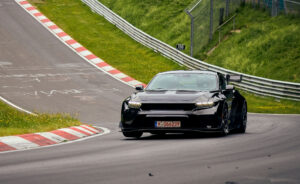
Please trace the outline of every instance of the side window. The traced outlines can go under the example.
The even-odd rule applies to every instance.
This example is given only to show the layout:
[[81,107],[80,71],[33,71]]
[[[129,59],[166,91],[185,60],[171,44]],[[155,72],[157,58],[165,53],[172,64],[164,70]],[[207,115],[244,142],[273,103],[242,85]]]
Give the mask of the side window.
[[221,75],[219,75],[220,87],[221,90],[225,90],[226,88],[226,82],[225,78]]

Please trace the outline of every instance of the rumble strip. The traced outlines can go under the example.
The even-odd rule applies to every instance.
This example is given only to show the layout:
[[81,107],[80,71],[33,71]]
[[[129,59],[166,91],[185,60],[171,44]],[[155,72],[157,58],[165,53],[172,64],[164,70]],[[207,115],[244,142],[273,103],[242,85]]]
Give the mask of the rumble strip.
[[3,152],[22,150],[38,148],[44,146],[49,146],[54,145],[60,143],[69,143],[69,141],[80,140],[84,140],[81,138],[87,138],[101,135],[106,134],[110,132],[108,129],[99,127],[96,128],[88,125],[80,125],[82,126],[77,126],[55,130],[48,132],[35,133],[12,136],[0,137],[0,153]]
[[66,33],[54,23],[45,16],[27,1],[23,0],[15,0],[18,4],[32,16],[48,30],[54,35],[62,42],[70,48],[81,57],[86,61],[91,64],[98,69],[118,80],[128,85],[133,87],[137,85],[146,85],[141,82],[134,79],[111,66],[88,50],[70,36]]

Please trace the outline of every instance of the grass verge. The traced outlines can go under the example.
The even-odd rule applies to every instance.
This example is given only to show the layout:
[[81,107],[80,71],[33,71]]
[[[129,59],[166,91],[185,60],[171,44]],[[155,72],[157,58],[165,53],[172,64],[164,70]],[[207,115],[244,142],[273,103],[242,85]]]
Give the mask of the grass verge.
[[[269,12],[259,11],[247,6],[246,6],[239,9],[238,15],[236,19],[236,31],[224,34],[228,28],[232,28],[232,23],[228,24],[224,29],[223,33],[225,38],[211,54],[205,58],[206,62],[236,71],[253,75],[272,79],[296,82],[300,82],[300,21],[299,17],[280,15],[276,17],[270,17]],[[206,49],[212,49],[210,48],[216,45],[210,44]],[[216,41],[218,38],[217,32],[214,37]]]
[[148,82],[150,78],[152,78],[154,74],[163,71],[183,69],[185,68],[173,62],[145,47],[135,41],[97,14],[91,12],[90,8],[82,3],[80,0],[49,0],[45,1],[35,0],[29,1],[37,6],[44,14],[79,42],[102,59],[108,62],[111,66],[115,67],[129,75],[143,82]]
[[81,123],[76,119],[66,114],[39,114],[36,116],[21,112],[10,106],[1,101],[0,102],[0,137],[3,136],[16,135],[29,133],[42,132],[49,131],[61,128],[80,125]]
[[[272,79],[294,82],[300,82],[300,21],[299,17],[280,15],[276,17],[271,17],[269,12],[255,9],[247,6],[238,10],[238,15],[235,20],[237,32],[232,32],[227,28],[232,28],[232,22],[222,28],[222,35],[224,40],[209,56],[207,53],[218,44],[218,32],[213,36],[214,40],[209,43],[201,52],[194,53],[195,57],[212,64],[236,71]],[[190,36],[190,19],[184,11],[190,3],[195,2],[194,0],[188,0],[184,1],[178,0],[142,0],[98,0],[117,13],[135,26],[155,37],[169,44],[174,47],[178,43],[183,43],[188,47],[184,52],[189,54]],[[195,26],[209,25],[209,18],[197,19]],[[200,40],[196,40],[194,44],[201,42],[201,37],[209,34],[204,32],[193,35]],[[203,0],[199,5],[209,3],[209,0]],[[209,11],[207,11],[207,17],[209,17]]]
[[[153,76],[159,72],[170,70],[184,69],[184,68],[143,46],[133,40],[126,35],[113,25],[106,21],[103,17],[91,12],[89,8],[78,0],[49,0],[45,1],[29,0],[32,3],[48,17],[80,43],[110,64],[125,73],[143,82],[148,83]],[[248,101],[249,111],[252,112],[279,113],[300,113],[300,102],[296,102],[283,100],[279,102],[272,98],[266,98],[253,95],[249,93],[243,93]]]
[[174,47],[179,43],[186,45],[185,53],[189,54],[190,46],[190,19],[187,15],[184,10],[193,2],[196,0],[129,0],[99,0],[99,1],[138,28],[153,36],[158,39],[163,41]]
[[300,102],[287,100],[280,99],[276,99],[271,97],[267,97],[259,96],[253,94],[245,91],[239,90],[244,97],[246,98],[248,105],[248,112],[263,113],[267,113],[286,114],[300,114]]

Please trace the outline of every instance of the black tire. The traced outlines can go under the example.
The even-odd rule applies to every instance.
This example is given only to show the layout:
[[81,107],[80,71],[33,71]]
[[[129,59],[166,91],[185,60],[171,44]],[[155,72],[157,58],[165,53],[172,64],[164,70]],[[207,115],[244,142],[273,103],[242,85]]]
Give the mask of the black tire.
[[136,139],[140,138],[142,136],[143,132],[138,132],[132,131],[134,132],[122,132],[125,137],[126,137],[138,138]]
[[228,135],[230,131],[229,129],[228,118],[229,114],[228,116],[228,109],[226,105],[224,105],[223,108],[221,116],[221,135],[224,136]]
[[247,124],[247,105],[245,101],[244,100],[241,112],[238,119],[239,128],[237,130],[238,133],[244,133],[246,132]]

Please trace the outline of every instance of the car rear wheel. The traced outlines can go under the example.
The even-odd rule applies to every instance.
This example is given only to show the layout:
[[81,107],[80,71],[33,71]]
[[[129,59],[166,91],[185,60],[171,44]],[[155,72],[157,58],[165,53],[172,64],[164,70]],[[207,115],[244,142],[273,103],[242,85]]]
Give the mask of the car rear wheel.
[[239,128],[237,130],[238,133],[244,133],[246,132],[247,122],[247,107],[246,102],[244,102],[242,108],[241,113],[239,117],[238,123],[240,124]]
[[141,137],[143,133],[144,132],[122,132],[125,137],[128,137],[137,138],[137,139]]
[[228,110],[226,106],[224,106],[223,109],[221,117],[221,123],[222,127],[221,131],[221,135],[224,136],[228,135],[229,133],[228,117]]

